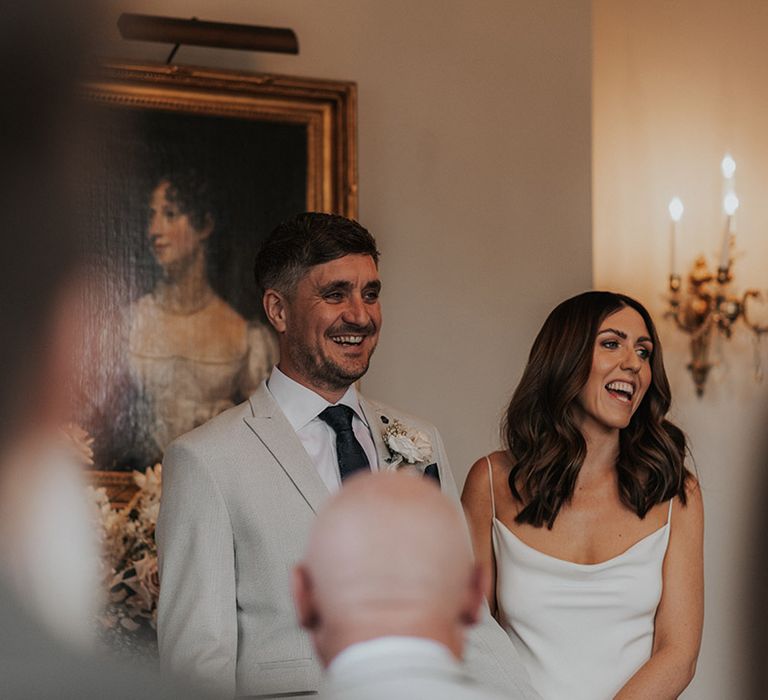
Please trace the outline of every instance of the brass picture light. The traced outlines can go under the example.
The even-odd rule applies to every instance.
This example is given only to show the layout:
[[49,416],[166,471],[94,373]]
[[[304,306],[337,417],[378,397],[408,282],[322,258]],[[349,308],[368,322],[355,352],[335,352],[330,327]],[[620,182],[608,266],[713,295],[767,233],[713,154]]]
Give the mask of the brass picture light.
[[133,13],[122,13],[118,19],[117,26],[123,39],[157,42],[173,44],[174,48],[166,62],[170,63],[180,45],[190,45],[241,50],[293,54],[299,54],[298,39],[292,29],[208,21],[200,20],[196,18],[184,19]]

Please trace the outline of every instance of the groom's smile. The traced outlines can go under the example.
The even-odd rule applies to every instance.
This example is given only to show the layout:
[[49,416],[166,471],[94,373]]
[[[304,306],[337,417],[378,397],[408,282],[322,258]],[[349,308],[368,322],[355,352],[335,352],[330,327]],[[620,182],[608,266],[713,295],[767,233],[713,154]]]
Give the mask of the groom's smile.
[[286,351],[279,364],[281,370],[296,380],[335,401],[342,395],[348,386],[365,374],[377,343],[381,324],[381,310],[379,300],[381,285],[376,264],[371,256],[351,254],[313,267],[300,279],[291,297],[285,299]]

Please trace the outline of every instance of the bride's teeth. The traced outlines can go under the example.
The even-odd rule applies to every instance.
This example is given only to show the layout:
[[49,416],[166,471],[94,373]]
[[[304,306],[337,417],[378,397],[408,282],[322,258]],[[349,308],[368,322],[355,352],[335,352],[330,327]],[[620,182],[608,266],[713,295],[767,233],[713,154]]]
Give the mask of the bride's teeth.
[[630,383],[619,381],[615,381],[605,385],[608,390],[620,393],[626,395],[628,399],[632,397],[634,393],[634,387]]

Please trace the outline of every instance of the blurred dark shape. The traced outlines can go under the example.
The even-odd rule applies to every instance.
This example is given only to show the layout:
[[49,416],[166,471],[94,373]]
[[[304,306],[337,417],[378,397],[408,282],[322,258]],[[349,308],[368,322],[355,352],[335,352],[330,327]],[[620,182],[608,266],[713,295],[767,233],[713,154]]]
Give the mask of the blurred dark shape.
[[2,157],[0,172],[0,323],[3,341],[0,345],[0,445],[26,421],[31,419],[38,399],[48,390],[44,353],[49,345],[53,314],[68,279],[72,277],[81,252],[77,243],[72,198],[77,166],[71,156],[73,127],[77,122],[76,78],[85,56],[83,16],[88,16],[86,3],[45,3],[35,0],[28,2],[3,2],[0,18],[0,150]]
[[[750,536],[747,548],[752,554],[744,589],[744,593],[741,597],[740,620],[746,633],[741,643],[746,651],[743,668],[746,673],[747,700],[763,700],[766,696],[768,685],[768,606],[768,541],[765,534],[768,529],[768,511],[765,507],[765,502],[768,495],[768,472],[763,467],[751,498],[747,505],[748,511],[754,515],[749,528]],[[754,457],[762,466],[768,463],[768,436],[764,435],[760,437],[761,449],[755,450]],[[768,402],[765,402],[762,410],[764,422],[768,417]]]
[[[57,425],[66,418],[75,361],[72,351],[79,324],[78,287],[84,250],[79,240],[78,206],[79,184],[90,160],[78,147],[78,135],[87,125],[87,112],[79,100],[77,85],[89,53],[89,23],[99,6],[90,2],[24,0],[0,5],[0,279],[0,521],[8,527],[8,511],[28,516],[46,497],[30,486],[47,466],[37,458],[56,448]],[[167,688],[154,675],[74,651],[53,639],[39,610],[21,601],[24,591],[12,588],[14,559],[0,559],[0,691],[3,698],[189,698],[190,694]],[[45,520],[30,542],[55,539],[56,520]],[[53,568],[45,572],[53,587],[68,574]],[[90,565],[74,545],[71,567]],[[64,607],[72,604],[63,593],[59,604]],[[85,590],[80,595],[95,597],[97,591]]]

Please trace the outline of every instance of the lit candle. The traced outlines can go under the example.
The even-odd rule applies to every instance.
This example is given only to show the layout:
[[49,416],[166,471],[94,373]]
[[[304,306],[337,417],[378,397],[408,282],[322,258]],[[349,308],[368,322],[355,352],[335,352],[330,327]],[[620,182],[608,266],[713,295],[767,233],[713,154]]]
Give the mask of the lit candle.
[[721,168],[723,175],[726,180],[732,180],[734,176],[736,168],[736,164],[734,160],[730,155],[731,154],[726,154],[721,163]]
[[725,229],[723,234],[719,264],[719,269],[728,269],[730,262],[730,248],[732,236],[735,230],[734,216],[739,204],[739,200],[735,193],[735,175],[736,165],[735,161],[730,154],[726,154],[721,162],[721,169],[724,179],[724,185],[723,190],[724,194],[723,207],[727,217]]
[[677,238],[678,230],[678,225],[684,211],[684,207],[679,197],[675,197],[670,201],[669,208],[669,212],[671,219],[670,242],[670,275],[673,276],[677,274],[676,255]]
[[739,202],[738,198],[734,192],[729,192],[724,198],[724,210],[727,216],[726,224],[722,241],[721,252],[719,264],[719,269],[728,269],[730,264],[730,248],[733,235],[735,232],[735,214],[739,206]]

